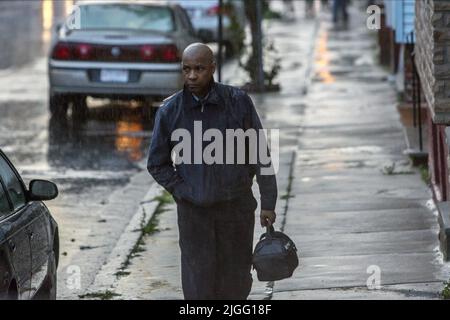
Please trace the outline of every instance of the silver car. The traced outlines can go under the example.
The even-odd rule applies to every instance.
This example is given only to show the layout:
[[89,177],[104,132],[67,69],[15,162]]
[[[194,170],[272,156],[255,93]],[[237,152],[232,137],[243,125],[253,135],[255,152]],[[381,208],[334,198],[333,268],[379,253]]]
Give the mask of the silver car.
[[170,2],[128,1],[82,1],[77,3],[72,13],[58,29],[52,44],[49,61],[49,80],[50,84],[49,107],[52,115],[65,115],[70,105],[74,114],[85,114],[87,110],[86,97],[114,97],[128,99],[158,99],[170,95],[182,87],[181,66],[180,62],[182,50],[191,43],[199,41],[186,11],[180,6]]

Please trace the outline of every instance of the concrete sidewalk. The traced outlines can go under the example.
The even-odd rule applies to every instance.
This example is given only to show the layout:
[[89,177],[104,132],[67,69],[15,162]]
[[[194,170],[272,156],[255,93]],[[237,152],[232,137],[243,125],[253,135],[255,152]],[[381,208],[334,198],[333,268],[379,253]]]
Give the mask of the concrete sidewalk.
[[[278,174],[279,194],[276,228],[283,230],[293,238],[299,249],[300,266],[291,278],[273,283],[258,282],[255,275],[250,299],[427,299],[438,298],[444,282],[449,279],[449,271],[438,249],[438,227],[436,215],[427,186],[422,180],[420,171],[410,167],[409,160],[403,153],[405,146],[400,121],[395,107],[396,93],[385,72],[376,64],[375,33],[366,29],[365,14],[353,7],[351,13],[351,24],[347,30],[337,30],[330,22],[329,13],[322,14],[320,20],[300,19],[294,22],[272,21],[266,28],[269,37],[274,40],[282,59],[282,69],[278,78],[282,88],[281,92],[252,96],[265,128],[280,128],[280,170]],[[172,203],[158,217],[158,232],[145,238],[144,251],[133,258],[125,274],[116,281],[111,290],[119,295],[116,299],[182,299],[180,272],[180,257],[175,209]],[[227,68],[224,78],[239,83],[239,79],[231,77],[234,68]],[[257,224],[255,230],[255,243],[264,230]],[[368,289],[380,283],[380,288],[373,290]]]
[[284,231],[292,237],[300,251],[301,265],[292,278],[277,282],[274,286],[273,299],[420,299],[438,298],[444,282],[449,279],[448,266],[443,263],[439,249],[437,220],[430,193],[418,170],[410,167],[409,159],[401,153],[406,147],[395,105],[396,94],[392,84],[387,81],[386,74],[377,64],[375,58],[375,35],[365,27],[364,15],[353,9],[351,24],[347,30],[337,30],[328,21],[322,21],[317,44],[314,78],[304,101],[305,108],[293,178]]

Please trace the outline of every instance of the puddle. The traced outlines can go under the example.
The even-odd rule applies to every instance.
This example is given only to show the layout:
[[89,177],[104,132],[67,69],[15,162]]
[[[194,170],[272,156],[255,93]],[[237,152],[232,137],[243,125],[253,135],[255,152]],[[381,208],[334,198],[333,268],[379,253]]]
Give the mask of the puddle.
[[317,51],[315,63],[316,69],[316,75],[315,80],[328,84],[335,82],[335,78],[330,72],[330,53],[328,49],[328,35],[327,31],[322,30],[319,35],[316,46],[317,46],[316,51]]

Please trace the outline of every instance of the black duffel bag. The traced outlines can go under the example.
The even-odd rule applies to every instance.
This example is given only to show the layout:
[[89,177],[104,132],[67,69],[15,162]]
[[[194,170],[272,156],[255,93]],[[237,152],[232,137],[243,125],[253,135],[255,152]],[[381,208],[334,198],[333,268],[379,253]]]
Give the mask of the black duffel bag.
[[258,281],[276,281],[291,277],[294,271],[299,264],[297,253],[297,249],[293,241],[285,234],[279,231],[274,231],[273,226],[270,226],[265,233],[261,235],[260,240],[256,245],[253,255],[253,266],[257,273]]

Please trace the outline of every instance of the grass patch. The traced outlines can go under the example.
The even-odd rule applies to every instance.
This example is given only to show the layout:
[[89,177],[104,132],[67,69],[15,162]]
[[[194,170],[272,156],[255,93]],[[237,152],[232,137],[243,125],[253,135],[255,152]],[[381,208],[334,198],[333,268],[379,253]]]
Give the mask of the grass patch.
[[130,272],[120,271],[119,271],[115,273],[115,276],[118,278],[122,277],[127,276],[131,273]]
[[174,202],[173,198],[171,194],[164,190],[162,194],[159,196],[157,196],[152,200],[156,201],[160,202],[159,203],[158,207],[173,203],[175,203]]
[[295,151],[294,153],[293,151],[290,163],[289,173],[288,180],[288,184],[286,189],[286,193],[280,199],[285,200],[285,204],[284,209],[283,216],[282,220],[280,224],[280,231],[283,231],[286,222],[286,218],[289,206],[289,199],[294,197],[296,196],[292,194],[292,184],[294,180],[294,166],[296,155]]
[[292,198],[296,197],[294,195],[286,194],[280,197],[281,200],[287,200],[291,198]]
[[90,293],[82,295],[79,295],[79,298],[82,299],[90,298],[91,299],[110,300],[115,297],[121,296],[121,295],[108,290],[104,291],[106,292],[98,292]]
[[158,204],[152,217],[149,222],[145,224],[146,214],[145,210],[142,218],[140,227],[137,231],[141,233],[138,240],[130,252],[126,259],[122,264],[120,268],[115,274],[117,278],[131,274],[125,271],[130,265],[133,258],[139,256],[139,252],[140,253],[145,251],[145,242],[144,238],[160,231],[158,228],[159,221],[159,217],[163,212],[167,211],[166,206],[174,202],[173,198],[168,192],[164,190],[162,194],[156,197],[151,201],[157,201]]
[[416,172],[409,170],[411,171],[395,171],[396,167],[396,163],[394,162],[390,165],[388,165],[384,166],[382,170],[381,169],[382,174],[387,175],[406,175],[413,174]]
[[450,281],[448,281],[444,282],[444,284],[445,286],[441,293],[442,298],[446,300],[450,300]]
[[430,184],[431,178],[429,173],[429,169],[427,165],[421,165],[419,168],[422,180],[428,185]]
[[276,20],[284,18],[283,17],[283,15],[281,13],[268,9],[263,13],[263,19],[271,20],[272,19]]
[[[157,206],[153,215],[149,222],[145,226],[142,221],[141,228],[142,234],[141,239],[142,241],[144,236],[148,236],[160,231],[158,228],[159,221],[159,217],[163,212],[167,211],[166,206],[170,204],[174,203],[173,197],[165,190],[162,195],[155,197],[154,200],[158,202],[158,206]],[[144,245],[143,241],[141,244]]]

